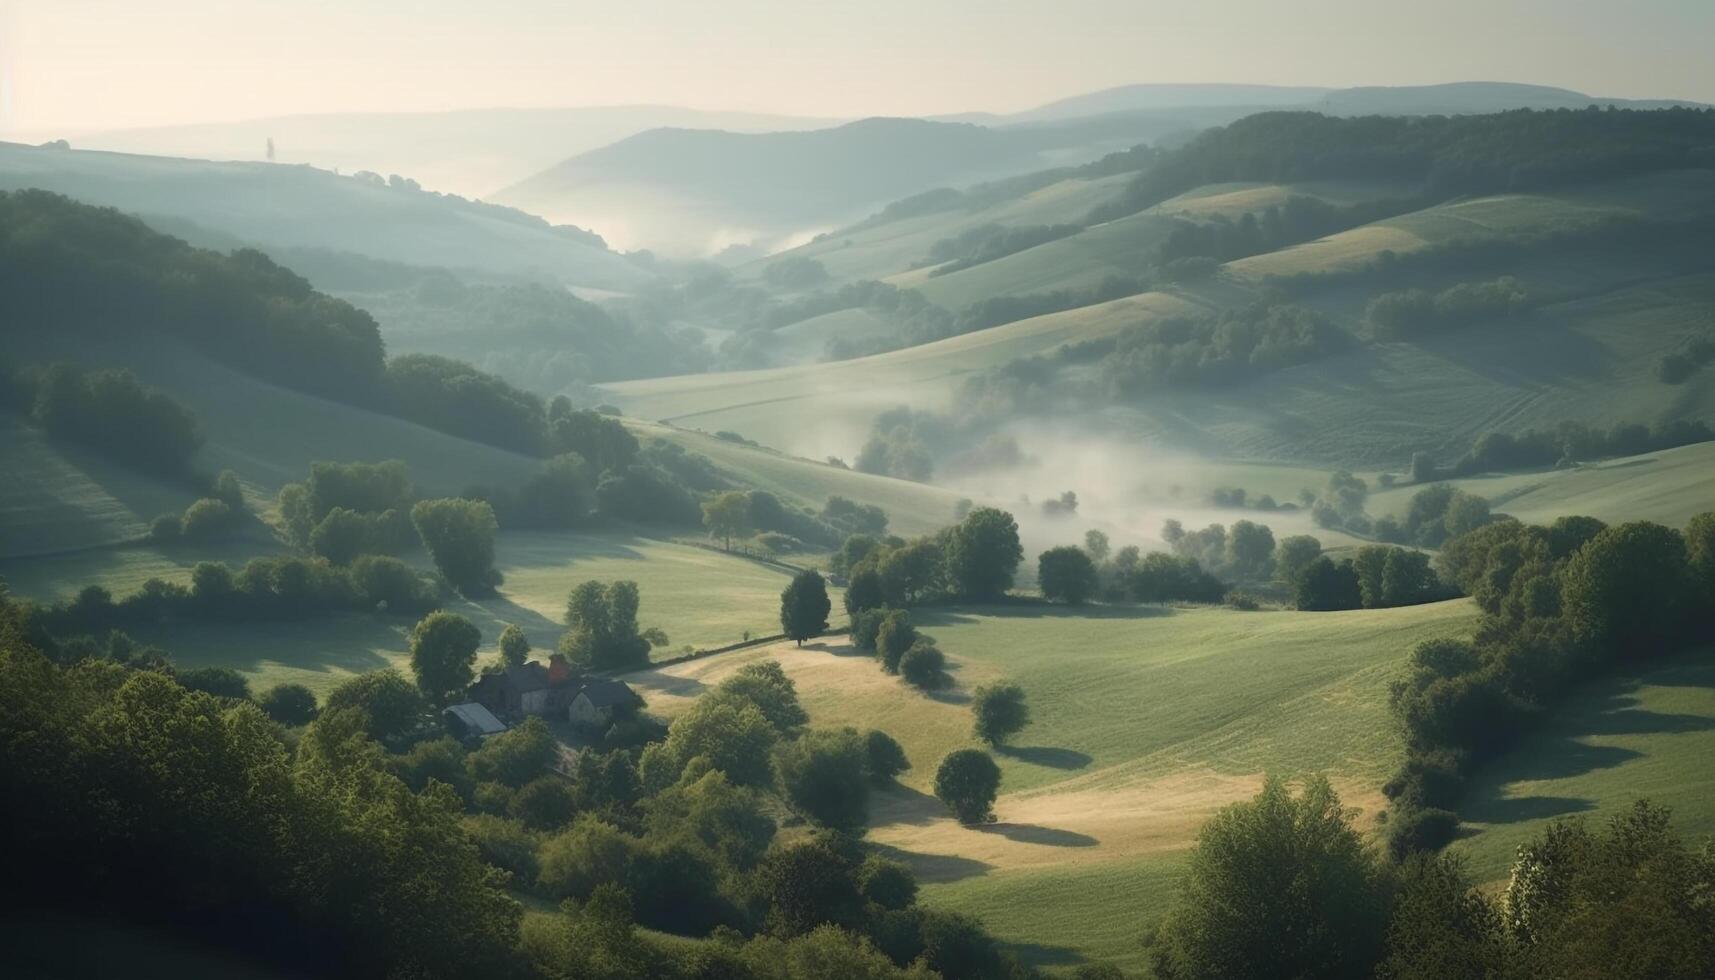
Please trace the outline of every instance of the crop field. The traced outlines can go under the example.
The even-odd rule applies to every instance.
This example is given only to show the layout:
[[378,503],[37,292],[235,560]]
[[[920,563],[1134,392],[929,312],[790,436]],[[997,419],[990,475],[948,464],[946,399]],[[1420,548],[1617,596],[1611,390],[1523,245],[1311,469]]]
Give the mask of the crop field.
[[[870,838],[917,869],[929,901],[985,914],[1012,904],[1018,911],[989,921],[1003,938],[1042,963],[1090,954],[1135,965],[1140,953],[1131,940],[1159,908],[1118,907],[1108,899],[1119,884],[1140,881],[1170,882],[1199,825],[1220,806],[1253,794],[1265,773],[1327,773],[1367,823],[1380,807],[1379,786],[1402,750],[1387,716],[1386,688],[1410,647],[1423,639],[1464,634],[1475,620],[1472,606],[1462,601],[1401,609],[1334,613],[1258,612],[1166,607],[1090,607],[1080,611],[1034,605],[920,612],[918,622],[947,652],[956,686],[933,696],[917,692],[838,640],[748,650],[628,676],[654,711],[668,717],[744,663],[776,658],[793,678],[814,725],[880,728],[900,740],[913,766],[896,789],[873,800]],[[972,744],[968,698],[974,687],[1005,677],[1027,691],[1033,723],[996,755],[1004,773],[996,824],[975,831],[958,826],[929,794],[937,761],[950,750]],[[1060,897],[1051,916],[1028,915],[1042,899],[1041,887]]]

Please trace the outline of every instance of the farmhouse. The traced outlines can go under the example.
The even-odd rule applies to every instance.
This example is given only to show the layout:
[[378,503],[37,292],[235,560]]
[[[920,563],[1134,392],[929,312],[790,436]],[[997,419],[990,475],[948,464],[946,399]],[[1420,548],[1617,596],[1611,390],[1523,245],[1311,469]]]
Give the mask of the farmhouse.
[[548,714],[551,688],[549,671],[540,662],[532,661],[518,666],[508,667],[501,671],[483,675],[472,688],[471,695],[473,700],[501,718]]
[[640,697],[625,683],[608,679],[596,678],[588,681],[571,701],[568,712],[568,719],[575,724],[594,727],[604,727],[619,717],[623,717],[641,703]]

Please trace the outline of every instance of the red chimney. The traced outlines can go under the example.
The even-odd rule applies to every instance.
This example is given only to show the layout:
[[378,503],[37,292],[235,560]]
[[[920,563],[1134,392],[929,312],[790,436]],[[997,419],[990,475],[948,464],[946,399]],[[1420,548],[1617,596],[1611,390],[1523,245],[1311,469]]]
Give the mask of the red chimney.
[[562,655],[556,653],[551,656],[548,671],[548,683],[552,686],[557,686],[565,683],[571,679],[572,673],[571,667]]

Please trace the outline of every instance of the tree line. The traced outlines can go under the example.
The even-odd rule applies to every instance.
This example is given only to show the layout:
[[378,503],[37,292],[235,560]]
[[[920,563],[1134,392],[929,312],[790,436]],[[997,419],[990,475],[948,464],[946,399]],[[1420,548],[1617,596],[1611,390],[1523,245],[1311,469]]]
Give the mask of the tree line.
[[1703,109],[1620,110],[1591,108],[1580,110],[1517,110],[1481,115],[1387,117],[1379,116],[1340,117],[1302,111],[1263,112],[1199,133],[1181,147],[1164,153],[1138,174],[1117,199],[1092,210],[1088,224],[1130,215],[1202,185],[1227,182],[1291,183],[1322,179],[1367,178],[1411,181],[1430,199],[1550,187],[1654,172],[1711,166],[1710,141],[1715,129],[1715,114]]
[[1590,517],[1564,517],[1545,527],[1504,520],[1492,522],[1445,543],[1439,559],[1447,578],[1471,595],[1484,615],[1471,639],[1427,641],[1412,651],[1408,676],[1394,685],[1389,703],[1406,736],[1407,762],[1384,789],[1393,804],[1386,824],[1391,849],[1397,854],[1436,849],[1450,841],[1458,823],[1454,811],[1470,768],[1502,751],[1574,685],[1599,674],[1658,660],[1715,634],[1715,512],[1694,517],[1682,531],[1645,521],[1610,526]]

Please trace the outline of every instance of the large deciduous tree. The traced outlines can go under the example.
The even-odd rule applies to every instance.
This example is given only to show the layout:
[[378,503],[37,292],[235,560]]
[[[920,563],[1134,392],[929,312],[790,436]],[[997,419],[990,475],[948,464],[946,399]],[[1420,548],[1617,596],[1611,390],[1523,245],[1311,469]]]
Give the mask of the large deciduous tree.
[[780,621],[785,635],[801,647],[804,640],[821,635],[828,628],[828,616],[831,606],[824,579],[817,570],[809,569],[797,574],[781,595]]
[[946,756],[937,770],[934,786],[935,795],[950,809],[961,823],[971,825],[992,821],[992,809],[1001,780],[1000,769],[987,753],[978,749],[959,749]]
[[481,637],[478,628],[462,615],[439,610],[420,620],[411,632],[410,643],[411,664],[421,690],[432,703],[443,705],[455,698],[472,682],[476,653]]
[[990,507],[979,507],[972,510],[949,534],[945,554],[947,572],[954,589],[965,598],[983,600],[999,599],[1012,586],[1017,568],[1023,556],[1016,521],[1009,513]]

